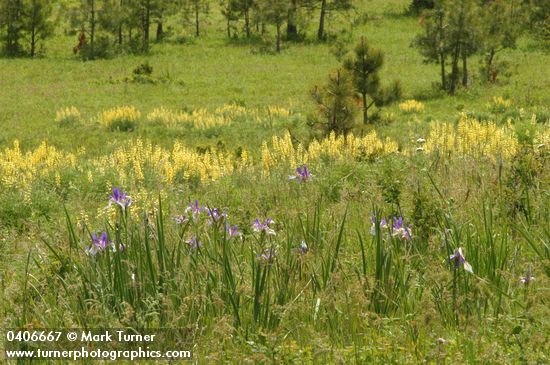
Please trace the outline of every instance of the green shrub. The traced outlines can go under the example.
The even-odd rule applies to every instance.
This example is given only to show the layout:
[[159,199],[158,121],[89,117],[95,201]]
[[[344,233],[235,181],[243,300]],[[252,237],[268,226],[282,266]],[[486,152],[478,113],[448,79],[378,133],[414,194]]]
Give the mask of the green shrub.
[[538,111],[535,113],[535,117],[536,123],[542,124],[549,123],[550,123],[550,111],[546,110],[541,110],[543,111]]
[[84,60],[105,59],[110,57],[111,53],[112,43],[108,36],[102,35],[96,38],[94,42],[93,50],[90,43],[86,43],[81,47],[80,52],[80,57]]

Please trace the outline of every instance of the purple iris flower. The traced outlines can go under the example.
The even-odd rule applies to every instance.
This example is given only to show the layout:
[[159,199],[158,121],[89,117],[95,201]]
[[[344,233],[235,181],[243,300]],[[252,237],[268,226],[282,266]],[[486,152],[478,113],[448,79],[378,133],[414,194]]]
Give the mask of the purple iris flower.
[[473,274],[473,270],[471,265],[467,262],[461,248],[457,248],[451,256],[450,254],[450,259],[451,263],[455,263],[454,264],[455,271],[458,267],[462,265],[466,271],[467,271]]
[[395,217],[393,219],[393,228],[396,229],[402,229],[403,227],[403,217],[400,216],[399,218]]
[[411,239],[411,230],[410,225],[404,226],[403,220],[403,216],[398,218],[394,217],[393,220],[393,233],[392,231],[393,236],[398,236],[402,238],[402,239],[409,240]]
[[232,225],[232,226],[228,223],[226,223],[226,231],[229,235],[229,237],[241,237],[242,235],[242,233],[238,230],[238,226],[236,225]]
[[267,218],[262,224],[258,218],[256,218],[252,226],[252,227],[254,231],[259,233],[264,232],[268,235],[276,235],[276,232],[271,228],[268,226],[272,223],[276,223],[270,218]]
[[188,218],[188,217],[184,215],[181,215],[174,217],[174,219],[177,225],[181,225],[187,223],[189,219]]
[[201,241],[200,241],[194,236],[185,242],[188,244],[189,244],[191,251],[193,251],[203,246]]
[[227,214],[223,212],[217,208],[209,209],[211,208],[206,208],[207,213],[210,219],[210,223],[216,223],[220,221],[222,221],[227,218]]
[[526,285],[529,285],[533,280],[534,282],[535,278],[533,275],[532,277],[529,271],[526,275],[520,278],[520,282]]
[[198,200],[194,200],[196,201],[194,203],[190,203],[186,209],[185,212],[188,216],[191,215],[195,221],[197,221],[200,215],[205,209],[205,208],[200,206]]
[[303,165],[298,167],[296,170],[296,175],[293,175],[288,178],[292,180],[296,179],[300,184],[302,182],[311,180],[313,176],[308,170],[306,165],[304,163]]
[[304,240],[302,240],[298,249],[300,253],[300,254],[304,254],[308,253],[309,249],[309,248]]
[[118,205],[123,209],[127,208],[132,204],[132,200],[123,190],[116,187],[114,187],[112,191],[114,191],[113,192],[109,199],[110,204],[114,203]]
[[90,247],[86,249],[87,254],[94,256],[98,253],[103,251],[107,249],[107,247],[112,247],[110,248],[114,251],[116,250],[114,245],[113,242],[108,240],[108,237],[107,232],[103,231],[100,236],[99,238],[96,233],[92,233],[92,243]]
[[270,248],[265,248],[262,253],[257,255],[258,258],[263,261],[267,263],[272,263],[276,256],[276,249]]
[[[372,236],[376,235],[376,220],[375,216],[371,213],[371,227],[370,232]],[[387,221],[384,217],[380,222],[380,229],[381,231],[387,228]]]

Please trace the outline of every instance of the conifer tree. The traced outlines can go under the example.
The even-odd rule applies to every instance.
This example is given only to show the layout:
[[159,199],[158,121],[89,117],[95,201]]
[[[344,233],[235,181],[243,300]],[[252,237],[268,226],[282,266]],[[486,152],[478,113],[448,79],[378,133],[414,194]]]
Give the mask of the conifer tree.
[[239,20],[239,12],[237,4],[237,0],[221,0],[220,3],[221,8],[221,12],[224,17],[226,21],[226,30],[228,38],[231,38],[232,34],[231,32],[233,28],[232,22]]
[[0,27],[2,38],[3,47],[2,48],[4,54],[9,57],[15,57],[23,54],[23,49],[21,43],[21,38],[23,37],[24,23],[23,17],[24,13],[24,5],[22,0],[3,0],[0,4]]
[[459,82],[460,74],[460,63],[462,60],[462,72],[465,77],[462,84],[467,84],[468,77],[467,68],[467,59],[476,52],[476,43],[478,38],[477,33],[478,32],[476,18],[478,11],[475,0],[459,0],[452,2],[447,2],[448,19],[447,44],[448,50],[451,60],[451,72],[448,91],[451,95],[455,94]]
[[102,28],[108,31],[113,34],[119,47],[122,47],[123,43],[123,31],[124,26],[127,22],[127,18],[129,15],[128,1],[122,0],[103,0],[102,7],[109,10],[106,14],[99,19],[99,23],[101,24]]
[[413,45],[419,48],[420,52],[424,57],[424,61],[428,63],[438,63],[440,67],[441,88],[447,90],[447,82],[446,65],[448,57],[448,41],[447,37],[448,21],[448,17],[445,8],[446,3],[445,0],[440,0],[434,2],[434,8],[424,12],[421,18],[421,25],[424,30],[423,34],[416,37]]
[[195,33],[195,34],[198,38],[200,35],[200,14],[204,14],[209,12],[209,6],[207,1],[203,0],[189,0],[189,5],[192,13],[194,17]]
[[263,0],[259,3],[259,7],[262,18],[266,23],[271,24],[275,26],[276,34],[276,51],[279,53],[281,50],[281,28],[287,19],[287,13],[289,8],[289,4],[288,0]]
[[79,29],[80,33],[78,46],[74,48],[75,53],[80,52],[82,59],[95,59],[98,55],[96,51],[96,39],[100,18],[99,14],[101,11],[100,1],[96,0],[80,0],[75,5],[69,9],[70,13],[71,23]]
[[235,11],[239,13],[243,16],[244,20],[244,25],[246,37],[249,38],[251,35],[251,26],[252,28],[251,19],[251,13],[253,8],[258,6],[255,0],[235,0],[234,4],[235,8]]
[[544,24],[550,16],[550,0],[526,0],[522,3],[528,3],[527,7],[529,10],[530,25],[532,30],[537,31],[540,25]]
[[142,39],[142,50],[145,52],[149,50],[150,31],[152,14],[154,10],[155,0],[140,0],[139,4],[140,10],[141,25]]
[[520,6],[513,1],[507,0],[499,1],[486,1],[480,12],[480,18],[482,36],[481,39],[481,49],[483,53],[483,61],[482,76],[485,81],[496,82],[499,70],[495,63],[495,59],[498,53],[508,48],[515,48],[517,39],[522,34],[524,20],[523,11]]
[[318,0],[289,0],[288,14],[287,16],[286,39],[291,40],[298,40],[300,37],[300,31],[299,26],[306,24],[302,20],[304,15],[310,17],[314,7]]
[[[468,86],[468,59],[478,51],[480,43],[479,9],[476,0],[434,0],[434,8],[424,12],[421,18],[421,22],[425,32],[418,36],[414,43],[420,50],[426,62],[436,62],[440,64],[441,84],[442,89],[447,90],[450,94],[454,94],[460,81],[461,74],[463,86]],[[446,63],[450,58],[451,70],[448,78],[446,72]]]
[[412,0],[411,5],[410,3],[409,10],[410,12],[418,14],[422,12],[423,10],[428,9],[433,9],[435,4],[434,5],[434,0]]
[[370,46],[364,36],[361,38],[350,56],[344,60],[344,68],[350,73],[355,90],[361,97],[363,116],[363,122],[368,124],[368,110],[375,104],[376,96],[380,90],[380,79],[378,73],[383,64],[383,54],[381,50]]
[[156,42],[161,42],[164,38],[165,35],[164,22],[165,17],[175,14],[178,7],[177,0],[160,0],[155,13],[157,26],[156,33]]
[[49,37],[53,34],[53,25],[49,18],[52,13],[52,5],[50,0],[25,0],[24,5],[25,12],[23,20],[23,28],[27,34],[29,41],[29,53],[31,57],[35,57],[37,51],[37,47],[39,43]]
[[318,23],[317,37],[320,41],[324,40],[326,36],[326,19],[328,15],[332,12],[337,11],[344,11],[352,9],[352,0],[320,0],[319,7],[320,7],[319,24]]
[[298,35],[297,16],[298,14],[299,0],[290,0],[287,15],[287,21],[286,38],[290,40],[297,39]]
[[354,116],[355,112],[353,84],[349,75],[344,69],[339,69],[330,74],[327,84],[321,87],[315,86],[311,91],[311,95],[317,106],[317,109],[320,119],[317,123],[321,125],[327,133],[334,132],[337,134],[345,134],[351,131],[354,125]]

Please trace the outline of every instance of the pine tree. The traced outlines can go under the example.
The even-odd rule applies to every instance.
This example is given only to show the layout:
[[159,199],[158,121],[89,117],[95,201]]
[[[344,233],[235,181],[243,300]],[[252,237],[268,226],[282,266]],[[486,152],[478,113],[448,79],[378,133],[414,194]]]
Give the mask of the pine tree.
[[425,11],[421,18],[421,24],[424,29],[424,33],[416,37],[413,43],[415,47],[419,48],[420,52],[424,57],[424,61],[428,63],[438,63],[440,67],[441,88],[447,90],[446,66],[448,55],[448,41],[447,37],[448,19],[447,13],[445,9],[446,2],[443,0],[435,1],[433,9]]
[[298,38],[298,32],[297,19],[299,3],[299,0],[290,0],[287,15],[287,21],[286,38],[290,40]]
[[23,28],[27,34],[29,39],[30,56],[35,57],[37,50],[38,43],[53,35],[53,25],[49,18],[51,17],[52,11],[51,1],[45,0],[25,0],[24,5],[25,15],[23,19]]
[[124,0],[123,10],[126,14],[123,17],[123,24],[126,29],[126,36],[127,40],[126,43],[131,51],[137,53],[142,53],[149,49],[144,49],[144,10],[142,4],[142,0]]
[[165,34],[164,25],[164,21],[165,17],[175,14],[177,9],[177,0],[161,0],[158,4],[156,11],[156,21],[157,25],[156,36],[156,42],[161,42],[164,38]]
[[542,23],[541,28],[541,34],[542,42],[544,47],[550,48],[550,15],[548,15],[545,21]]
[[451,95],[455,94],[459,82],[460,74],[460,69],[459,65],[462,60],[463,68],[462,72],[465,76],[464,84],[467,84],[467,59],[476,52],[477,33],[478,31],[476,22],[476,18],[478,11],[475,0],[460,0],[447,3],[448,9],[449,28],[447,32],[447,44],[448,50],[451,60],[451,73],[448,90]]
[[253,8],[258,6],[255,0],[234,0],[233,6],[236,13],[240,13],[244,20],[244,25],[246,37],[249,38],[251,35],[251,13]]
[[[109,41],[110,45],[116,44],[118,47],[118,51],[128,51],[134,53],[140,53],[148,50],[148,44],[144,44],[143,38],[144,34],[143,23],[143,5],[142,0],[102,0],[96,5],[99,10],[97,13],[97,33],[101,32],[110,34]],[[152,15],[153,8],[151,9],[150,19]]]
[[204,14],[208,13],[209,10],[209,6],[207,1],[203,0],[189,0],[189,4],[194,17],[195,33],[195,34],[198,38],[200,35],[200,14]]
[[151,20],[152,14],[154,10],[155,0],[140,0],[139,4],[140,10],[140,16],[141,22],[140,26],[142,34],[142,50],[146,53],[149,49],[150,34]]
[[239,12],[237,4],[238,4],[237,0],[221,0],[220,4],[221,8],[221,12],[226,20],[226,30],[228,38],[231,38],[232,34],[231,31],[233,29],[232,22],[239,20]]
[[[424,33],[416,38],[414,45],[419,48],[426,62],[436,62],[440,64],[441,84],[442,89],[446,90],[451,94],[455,94],[462,74],[462,82],[463,86],[468,86],[468,59],[478,51],[480,39],[479,11],[476,0],[459,0],[455,1],[445,0],[434,0],[434,8],[424,12],[421,21],[424,28]],[[446,73],[446,63],[449,58],[451,63],[451,70],[449,78]]]
[[128,14],[128,2],[124,0],[103,0],[102,8],[109,10],[99,20],[101,27],[112,34],[116,38],[116,42],[120,48],[123,44],[123,28],[127,20]]
[[434,5],[434,0],[412,0],[412,1],[409,7],[409,11],[412,13],[418,14],[422,12],[423,10],[428,9],[433,9],[435,4]]
[[97,0],[80,0],[72,4],[66,9],[67,14],[73,27],[79,30],[79,44],[72,49],[75,55],[79,53],[83,59],[96,59],[95,45],[98,23],[99,23],[98,12],[98,4]]
[[321,87],[315,86],[311,91],[311,95],[317,106],[317,109],[320,119],[317,123],[321,125],[327,133],[334,132],[337,134],[345,134],[351,131],[354,126],[354,114],[355,109],[354,102],[354,91],[350,76],[345,70],[339,69],[329,75],[329,79],[326,85]]
[[71,21],[71,25],[79,32],[78,40],[78,44],[73,48],[73,52],[80,55],[83,60],[92,60],[100,58],[107,58],[112,54],[116,43],[120,46],[122,42],[122,27],[126,20],[133,17],[133,7],[123,7],[120,3],[124,4],[133,0],[78,0],[71,4],[66,10],[67,15]]
[[300,35],[300,31],[298,27],[302,25],[300,21],[305,10],[309,17],[317,0],[288,0],[289,2],[288,10],[287,15],[286,39],[291,40],[299,40],[301,36]]
[[351,75],[354,87],[356,91],[361,97],[363,116],[363,122],[368,124],[368,110],[375,104],[376,96],[380,90],[380,79],[378,73],[383,64],[383,54],[381,50],[370,46],[365,38],[361,37],[351,56],[344,60],[344,67]]
[[21,43],[21,38],[23,37],[24,23],[23,17],[24,13],[24,5],[22,0],[3,0],[0,4],[0,29],[2,29],[3,53],[9,57],[15,57],[23,54],[23,49]]
[[524,17],[522,9],[514,1],[506,0],[499,1],[488,1],[483,5],[480,13],[482,38],[481,47],[483,54],[483,62],[482,75],[485,81],[496,82],[499,70],[495,63],[495,58],[498,53],[508,48],[515,48],[517,39],[521,34],[523,30]]
[[527,7],[529,10],[529,16],[531,24],[530,23],[531,29],[537,31],[538,26],[545,23],[550,16],[550,0],[525,0],[524,3],[528,3]]
[[352,9],[352,0],[321,0],[319,6],[320,4],[320,11],[318,28],[317,33],[317,37],[319,41],[325,40],[326,34],[326,24],[325,26],[327,16],[332,12],[337,11],[344,11]]
[[286,0],[263,0],[259,3],[259,7],[262,18],[262,20],[269,24],[273,24],[275,26],[276,34],[276,51],[279,53],[281,50],[281,28],[287,19],[287,14],[289,7],[289,2]]

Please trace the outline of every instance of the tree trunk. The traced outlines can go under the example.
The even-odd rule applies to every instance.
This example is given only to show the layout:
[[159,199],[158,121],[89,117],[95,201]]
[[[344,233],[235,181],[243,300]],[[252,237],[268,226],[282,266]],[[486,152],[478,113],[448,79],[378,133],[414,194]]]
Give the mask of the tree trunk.
[[467,56],[465,55],[462,56],[463,68],[463,74],[462,85],[465,87],[469,86],[468,85],[468,81],[469,76],[468,73],[467,60]]
[[90,32],[90,44],[91,58],[94,59],[95,57],[94,41],[95,41],[95,12],[95,1],[93,0],[91,1],[91,5]]
[[362,94],[363,112],[363,123],[366,124],[368,123],[368,114],[367,101],[367,97],[366,93],[364,93]]
[[456,92],[456,87],[458,82],[459,76],[459,68],[458,64],[460,55],[460,48],[459,46],[455,46],[455,51],[452,57],[452,64],[451,79],[450,83],[449,92],[450,95],[454,95]]
[[30,54],[31,58],[33,58],[35,57],[36,49],[36,31],[34,26],[32,27],[31,36],[31,47]]
[[292,0],[291,5],[288,11],[287,28],[286,30],[287,34],[287,39],[297,39],[298,35],[298,31],[296,23],[296,19],[297,7],[296,0]]
[[149,42],[150,22],[150,12],[149,1],[148,4],[146,11],[145,18],[145,39],[147,47],[148,47]]
[[244,15],[245,17],[245,29],[247,38],[251,37],[250,36],[250,16],[248,7],[245,11]]
[[321,7],[320,17],[319,22],[318,35],[318,40],[322,41],[324,38],[324,28],[326,12],[326,0],[322,0]]
[[[119,20],[120,22],[118,26],[118,43],[119,47],[122,47],[123,40],[123,36],[122,21]],[[120,3],[120,9],[123,9],[123,0],[120,0],[119,5]]]
[[441,76],[441,86],[443,90],[446,90],[447,86],[446,74],[445,65],[445,57],[443,52],[441,52],[440,54],[440,58]]
[[297,26],[289,19],[289,20],[287,24],[287,38],[290,39],[297,39],[298,35],[298,33]]
[[459,63],[461,54],[463,49],[462,46],[463,41],[462,36],[464,33],[465,26],[464,13],[465,12],[464,7],[465,5],[462,1],[459,16],[458,31],[457,29],[458,35],[454,42],[454,51],[452,55],[452,70],[450,90],[449,91],[451,95],[454,95],[459,81]]
[[486,74],[487,80],[488,81],[493,82],[493,63],[494,57],[496,53],[494,48],[491,48],[491,49],[486,59],[486,68],[487,76]]
[[231,30],[230,19],[228,15],[227,20],[227,34],[228,38],[231,38]]
[[164,36],[163,25],[163,21],[162,16],[159,16],[159,17],[157,21],[156,42],[160,42],[162,41]]
[[198,38],[200,36],[200,32],[199,15],[199,5],[198,0],[196,0],[195,7],[195,33]]
[[145,7],[143,14],[143,50],[146,51],[149,49],[149,40],[150,18],[150,1],[148,0]]
[[[441,86],[442,90],[446,90],[447,86],[446,71],[445,67],[446,57],[446,53],[443,47],[440,45],[438,50],[439,52],[440,63],[441,73]],[[445,32],[444,19],[445,13],[440,10],[436,12],[437,20],[437,32],[439,40],[442,43],[445,38]]]
[[280,53],[280,42],[281,36],[280,32],[281,24],[279,23],[277,23],[276,28],[277,32],[276,49],[277,53]]
[[9,2],[8,0],[7,5],[6,28],[6,52],[8,56],[18,56],[21,50],[19,42],[21,29],[20,21],[22,16],[22,8],[23,4],[19,1],[15,1]]

